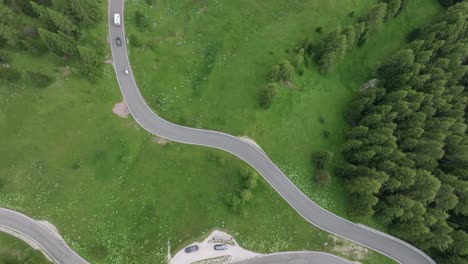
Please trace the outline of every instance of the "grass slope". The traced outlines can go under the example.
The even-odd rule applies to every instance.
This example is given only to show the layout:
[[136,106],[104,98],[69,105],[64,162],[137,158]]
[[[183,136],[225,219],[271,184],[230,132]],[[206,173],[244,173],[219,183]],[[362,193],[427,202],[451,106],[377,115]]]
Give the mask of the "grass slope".
[[[259,109],[257,100],[259,90],[266,85],[265,75],[271,66],[290,56],[292,48],[310,34],[317,40],[324,35],[314,32],[316,27],[324,26],[324,33],[352,23],[377,1],[301,1],[281,0],[264,3],[257,1],[158,1],[150,9],[143,1],[126,1],[127,34],[132,35],[130,45],[135,37],[141,45],[130,46],[130,55],[137,81],[147,101],[160,115],[179,124],[225,131],[235,135],[247,135],[257,141],[270,156],[304,192],[325,208],[346,218],[346,193],[341,179],[334,178],[331,185],[324,187],[318,186],[312,181],[313,170],[310,160],[311,152],[327,149],[335,153],[334,167],[341,163],[340,148],[346,128],[343,113],[348,103],[361,84],[372,77],[372,71],[379,62],[406,44],[405,37],[414,29],[425,24],[442,10],[437,0],[412,0],[399,17],[386,23],[380,32],[372,36],[366,44],[348,55],[334,73],[324,76],[315,69],[306,71],[304,75],[293,80],[298,90],[282,86],[277,100],[269,110]],[[145,13],[151,22],[149,27],[141,30],[136,27],[133,19],[135,9]],[[354,19],[347,15],[354,11]]]
[[33,249],[28,245],[22,241],[10,235],[0,232],[0,264],[21,264],[28,263],[41,264],[45,264],[50,263],[44,256],[41,252]]
[[[170,241],[173,253],[189,242],[206,234],[213,228],[225,229],[236,237],[248,249],[263,252],[294,250],[316,250],[351,256],[350,252],[338,251],[328,234],[314,227],[304,220],[295,212],[262,179],[253,193],[255,197],[252,203],[248,204],[244,215],[231,212],[223,202],[224,195],[241,187],[241,180],[238,172],[244,163],[228,154],[200,147],[169,143],[163,146],[153,142],[154,138],[142,129],[131,119],[121,119],[111,113],[112,105],[121,100],[113,70],[109,65],[105,66],[104,75],[97,83],[92,84],[82,79],[74,67],[56,66],[54,57],[46,55],[37,58],[10,51],[14,66],[24,70],[43,69],[53,76],[57,81],[48,88],[40,89],[27,82],[16,84],[0,83],[0,206],[15,209],[36,219],[46,219],[56,226],[69,244],[81,255],[92,263],[166,263],[167,242]],[[371,252],[364,263],[388,263],[389,259]],[[212,162],[207,159],[208,152],[222,158],[226,162]],[[102,24],[95,33],[105,36],[106,25]]]

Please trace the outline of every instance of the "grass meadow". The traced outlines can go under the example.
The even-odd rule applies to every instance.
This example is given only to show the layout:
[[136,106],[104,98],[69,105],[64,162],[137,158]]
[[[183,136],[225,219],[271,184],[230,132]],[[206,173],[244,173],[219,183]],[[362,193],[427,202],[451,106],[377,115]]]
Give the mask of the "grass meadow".
[[[165,263],[169,241],[172,253],[216,228],[230,232],[247,249],[262,252],[297,250],[318,250],[340,255],[365,263],[394,263],[381,255],[370,252],[360,261],[353,250],[343,250],[342,242],[337,243],[326,233],[306,222],[281,199],[265,181],[261,180],[243,214],[233,213],[224,203],[224,194],[240,189],[242,182],[239,172],[245,164],[229,154],[205,148],[174,143],[160,144],[130,118],[123,119],[111,114],[112,105],[122,100],[111,65],[104,65],[104,75],[95,83],[87,82],[76,69],[48,55],[37,57],[11,51],[14,66],[25,70],[41,68],[55,78],[54,84],[42,90],[25,81],[15,84],[0,82],[0,206],[15,209],[37,219],[46,219],[55,225],[73,249],[92,263]],[[389,22],[361,48],[349,55],[333,74],[321,76],[313,68],[293,81],[300,90],[281,89],[277,102],[268,110],[260,110],[257,105],[258,90],[266,84],[265,75],[270,66],[287,57],[296,44],[310,33],[316,38],[322,37],[313,30],[322,25],[326,31],[351,23],[372,5],[374,1],[289,1],[172,1],[155,1],[154,7],[147,7],[144,1],[128,0],[126,4],[127,35],[140,40],[140,47],[130,46],[132,66],[143,94],[152,107],[164,117],[179,124],[214,129],[254,138],[300,188],[322,206],[346,217],[346,195],[341,179],[335,178],[329,186],[321,187],[313,183],[310,155],[315,150],[329,150],[335,153],[334,167],[340,164],[340,147],[346,127],[342,115],[347,103],[363,81],[370,79],[372,70],[378,62],[405,44],[405,36],[413,29],[425,23],[441,10],[436,1],[413,0],[400,17]],[[151,18],[151,25],[143,31],[133,25],[133,12],[138,9]],[[107,29],[104,22],[92,33],[105,38]],[[18,250],[17,246],[8,244],[7,250]],[[209,161],[208,156],[216,156],[218,161]],[[354,19],[347,15],[354,10]]]
[[[315,1],[289,0],[267,1],[155,1],[155,5],[149,7],[142,1],[130,0],[126,2],[127,33],[130,43],[130,56],[139,86],[148,102],[161,116],[180,124],[223,131],[239,136],[246,135],[256,140],[281,169],[308,195],[325,208],[346,218],[346,193],[342,179],[334,177],[329,186],[317,186],[313,180],[314,171],[311,162],[311,153],[322,150],[334,152],[335,156],[332,166],[336,167],[342,162],[341,147],[347,127],[343,115],[347,105],[361,85],[372,77],[372,71],[381,61],[405,45],[407,35],[414,29],[426,24],[442,10],[437,0],[420,0],[410,1],[400,16],[385,23],[380,32],[370,37],[363,47],[353,50],[332,74],[322,75],[312,66],[301,76],[297,75],[292,82],[298,89],[292,89],[287,86],[280,87],[278,98],[270,109],[264,110],[258,106],[258,95],[261,88],[267,85],[266,74],[272,65],[291,57],[293,48],[309,36],[317,40],[338,27],[352,24],[378,1]],[[145,14],[150,22],[147,28],[141,29],[136,26],[134,16],[136,10]],[[324,31],[321,35],[314,30],[322,26]],[[371,221],[360,219],[368,224],[379,226]]]
[[[291,209],[265,181],[261,180],[253,192],[254,200],[246,206],[243,214],[232,212],[224,203],[225,194],[240,189],[242,182],[239,172],[246,164],[229,154],[201,147],[184,145],[171,142],[163,145],[136,124],[132,118],[124,119],[115,116],[111,110],[114,104],[122,100],[112,67],[108,63],[103,66],[103,76],[95,83],[90,83],[81,76],[78,69],[50,55],[35,57],[19,52],[9,51],[13,67],[24,70],[40,69],[54,77],[55,82],[47,88],[38,88],[24,79],[16,84],[0,81],[0,189],[0,206],[14,209],[36,219],[45,219],[55,225],[71,247],[91,263],[165,263],[167,256],[167,246],[170,241],[172,254],[188,243],[205,235],[212,229],[221,229],[231,233],[246,248],[264,253],[291,250],[316,250],[329,252],[356,259],[352,252],[341,249],[342,243],[336,244],[328,234],[312,226]],[[365,255],[364,263],[384,263],[389,260],[375,253]],[[14,252],[25,249],[15,244],[2,244],[2,250]],[[106,35],[106,26],[103,22],[92,34]],[[214,155],[217,161],[209,161]]]

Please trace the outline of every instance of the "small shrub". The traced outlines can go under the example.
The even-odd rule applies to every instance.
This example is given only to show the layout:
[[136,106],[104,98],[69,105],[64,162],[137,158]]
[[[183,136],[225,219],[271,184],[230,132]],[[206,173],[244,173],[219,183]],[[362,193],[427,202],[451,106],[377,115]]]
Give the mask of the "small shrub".
[[217,156],[213,153],[209,151],[207,151],[206,153],[205,151],[205,156],[208,161],[217,161]]
[[352,12],[348,13],[348,16],[351,18],[353,18],[355,14],[355,11],[350,11]]
[[149,24],[149,22],[146,16],[141,12],[137,10],[134,15],[135,17],[135,23],[138,28],[142,29],[146,28]]
[[257,177],[253,177],[249,178],[250,179],[245,180],[244,184],[245,188],[250,189],[254,189],[257,185]]
[[279,65],[274,65],[267,74],[267,80],[273,82],[275,82],[279,80],[279,75],[280,69]]
[[35,72],[29,71],[27,73],[28,78],[36,87],[40,88],[44,88],[48,86],[53,83],[54,79],[51,77],[45,74],[39,72]]
[[222,167],[225,167],[226,163],[226,160],[222,157],[218,157],[217,160],[217,164]]
[[323,116],[320,116],[319,119],[320,124],[324,124],[325,122],[325,120]]
[[16,82],[20,80],[22,75],[20,74],[22,73],[10,67],[5,67],[0,65],[0,80],[3,79],[9,82]]
[[80,161],[76,161],[72,163],[71,168],[74,170],[76,170],[80,168],[81,167],[81,163]]
[[245,189],[241,191],[241,198],[242,202],[247,202],[253,199],[253,196],[250,190],[246,189]]
[[331,180],[331,177],[328,171],[326,170],[317,170],[315,177],[315,181],[319,184],[324,185],[329,184]]
[[322,152],[317,152],[313,153],[312,157],[312,161],[314,166],[314,168],[321,170],[325,169],[329,164],[333,158],[333,154],[332,152],[324,151]]
[[315,29],[316,32],[321,34],[323,31],[323,27],[321,26],[317,27]]
[[0,64],[6,64],[10,62],[10,56],[5,52],[1,50],[0,51]]
[[130,34],[129,39],[129,44],[133,47],[138,48],[142,46],[141,40],[134,34]]
[[235,193],[230,193],[225,196],[225,202],[228,207],[232,210],[236,212],[239,212],[241,207],[241,198]]
[[263,109],[268,109],[274,101],[275,100],[277,95],[276,90],[276,85],[272,83],[269,84],[260,91],[259,99],[259,103],[260,107],[265,108]]
[[322,133],[322,136],[326,139],[328,139],[330,135],[330,131],[326,130],[325,129]]

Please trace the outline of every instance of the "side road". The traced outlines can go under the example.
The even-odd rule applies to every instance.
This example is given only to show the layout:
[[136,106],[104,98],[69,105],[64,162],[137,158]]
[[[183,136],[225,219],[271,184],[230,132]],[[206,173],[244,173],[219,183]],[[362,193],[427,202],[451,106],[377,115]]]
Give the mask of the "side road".
[[[109,33],[114,66],[118,82],[122,93],[132,115],[139,124],[149,132],[164,138],[182,143],[205,146],[223,150],[232,154],[245,161],[258,171],[275,190],[302,216],[311,223],[326,231],[348,239],[382,253],[403,264],[435,264],[433,260],[421,251],[403,241],[355,224],[337,216],[323,209],[301,192],[273,162],[261,150],[238,138],[224,133],[214,131],[190,128],[177,125],[164,120],[151,110],[140,93],[131,70],[130,63],[127,52],[126,41],[122,42],[122,46],[117,46],[114,40],[118,37],[125,40],[124,21],[124,0],[109,0]],[[122,22],[119,26],[113,25],[112,14],[121,14]]]
[[86,264],[88,263],[73,251],[58,234],[54,234],[43,226],[38,222],[22,214],[8,209],[0,208],[0,227],[5,229],[10,233],[16,234],[20,238],[30,243],[32,242],[40,248],[40,251],[50,259],[56,263],[79,264]]
[[327,253],[319,252],[297,251],[299,252],[286,252],[260,256],[252,258],[238,262],[233,262],[233,264],[266,264],[264,263],[273,264],[349,264],[353,263],[346,260],[336,256]]

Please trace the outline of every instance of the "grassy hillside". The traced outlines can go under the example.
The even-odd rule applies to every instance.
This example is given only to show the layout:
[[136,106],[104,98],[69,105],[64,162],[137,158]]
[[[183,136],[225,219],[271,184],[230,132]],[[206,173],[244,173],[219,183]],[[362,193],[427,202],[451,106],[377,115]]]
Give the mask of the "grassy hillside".
[[34,250],[28,245],[22,241],[10,235],[0,232],[0,263],[11,264],[21,264],[25,263],[44,264],[50,263],[42,254],[41,252]]
[[[377,1],[272,1],[267,4],[253,1],[230,1],[226,2],[210,1],[199,2],[185,1],[155,1],[154,7],[149,7],[142,1],[126,1],[127,32],[130,42],[130,55],[137,81],[146,99],[160,115],[179,124],[225,131],[235,135],[246,135],[256,140],[269,155],[300,188],[322,206],[346,218],[346,196],[342,180],[334,177],[330,186],[318,186],[311,180],[314,173],[310,159],[314,151],[325,150],[335,152],[334,166],[342,163],[341,146],[346,125],[343,116],[344,109],[361,84],[372,77],[372,71],[379,62],[406,44],[406,36],[414,29],[428,22],[443,9],[437,1],[411,0],[400,16],[385,23],[381,31],[370,37],[363,47],[356,49],[348,55],[334,73],[322,75],[315,69],[307,70],[304,75],[293,80],[296,89],[285,86],[280,88],[278,99],[269,110],[263,110],[258,105],[259,90],[267,84],[266,75],[271,66],[288,57],[294,47],[310,35],[318,41],[327,31],[353,23]],[[143,28],[135,26],[135,10],[144,13],[149,21],[147,27]],[[323,27],[324,33],[315,32],[316,27]],[[348,14],[354,12],[353,18]]]
[[[24,80],[14,83],[0,81],[0,206],[15,209],[37,219],[46,219],[55,225],[73,249],[92,263],[165,263],[169,240],[173,253],[194,239],[202,236],[214,228],[223,229],[234,235],[248,249],[261,252],[272,252],[290,250],[318,250],[355,258],[346,248],[333,242],[329,235],[308,224],[296,213],[261,179],[253,192],[254,200],[245,206],[244,214],[234,213],[224,203],[225,194],[240,189],[242,184],[239,172],[244,163],[225,153],[204,148],[173,143],[163,144],[140,128],[131,118],[123,119],[114,115],[111,110],[114,104],[122,100],[111,65],[103,65],[103,75],[94,83],[85,80],[77,68],[64,62],[49,54],[34,56],[6,49],[15,68],[24,70],[41,69],[54,78],[55,82],[46,88],[38,88],[34,83]],[[364,263],[384,263],[389,260],[375,253],[364,254]],[[87,34],[105,36],[107,27],[104,22]],[[215,156],[217,161],[209,161]]]

